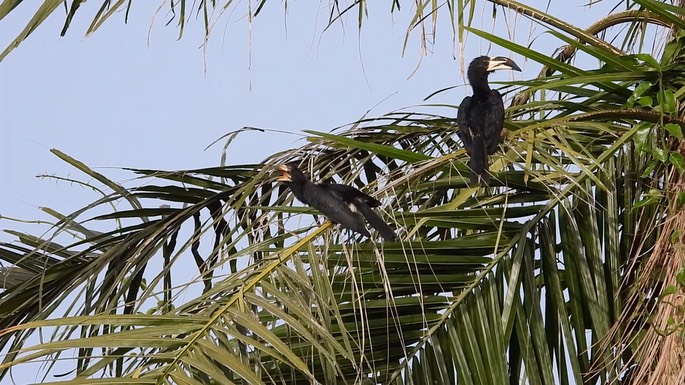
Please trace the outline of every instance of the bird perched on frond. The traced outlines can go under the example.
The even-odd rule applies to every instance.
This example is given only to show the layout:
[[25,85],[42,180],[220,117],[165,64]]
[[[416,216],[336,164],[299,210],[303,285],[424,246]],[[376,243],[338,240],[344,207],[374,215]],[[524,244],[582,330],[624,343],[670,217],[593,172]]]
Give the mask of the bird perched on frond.
[[468,67],[467,76],[474,95],[465,97],[458,110],[457,121],[459,128],[458,134],[470,156],[469,164],[471,185],[487,184],[489,178],[487,173],[488,161],[488,156],[494,153],[497,148],[504,121],[504,106],[502,97],[497,90],[491,90],[488,81],[489,74],[498,70],[511,70],[522,71],[512,59],[504,57],[495,57],[481,56],[472,60]]
[[365,226],[362,216],[367,220],[372,227],[379,231],[382,237],[387,240],[396,240],[396,235],[388,225],[373,211],[374,207],[380,206],[381,202],[353,187],[340,184],[319,184],[311,182],[297,166],[296,161],[277,166],[282,175],[277,179],[287,184],[292,192],[299,201],[317,209],[331,221],[339,224],[343,227],[366,236],[371,236]]

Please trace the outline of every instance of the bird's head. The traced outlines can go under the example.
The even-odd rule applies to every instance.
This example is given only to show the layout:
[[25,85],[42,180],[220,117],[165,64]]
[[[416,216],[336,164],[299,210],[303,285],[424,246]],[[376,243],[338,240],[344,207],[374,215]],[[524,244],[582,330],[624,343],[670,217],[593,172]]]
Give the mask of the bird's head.
[[471,70],[486,73],[490,73],[499,70],[510,70],[521,71],[520,67],[512,60],[506,57],[497,56],[497,57],[480,56],[474,59],[469,66],[469,70]]
[[306,176],[301,172],[297,166],[299,164],[296,162],[291,162],[279,165],[277,168],[281,174],[277,179],[278,181],[283,182],[289,183],[294,182],[302,182],[307,180]]

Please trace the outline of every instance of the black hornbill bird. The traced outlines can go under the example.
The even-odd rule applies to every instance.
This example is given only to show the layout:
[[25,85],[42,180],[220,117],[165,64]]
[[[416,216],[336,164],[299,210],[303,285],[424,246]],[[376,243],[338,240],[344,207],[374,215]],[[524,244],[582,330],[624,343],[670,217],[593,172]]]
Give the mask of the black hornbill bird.
[[370,236],[360,214],[367,220],[372,227],[379,231],[384,239],[391,241],[396,239],[396,235],[388,225],[373,211],[374,207],[380,206],[381,202],[351,186],[336,184],[319,184],[309,181],[298,167],[296,161],[278,166],[281,175],[278,180],[287,184],[297,199],[303,203],[315,208],[333,222],[339,224],[343,227],[366,236]]
[[487,184],[489,178],[486,171],[488,166],[488,156],[496,151],[503,126],[504,118],[504,106],[502,97],[497,90],[491,90],[488,83],[488,75],[494,71],[503,69],[521,71],[514,61],[505,57],[495,57],[481,56],[474,59],[468,66],[467,76],[473,91],[473,96],[464,98],[458,110],[457,121],[459,128],[458,133],[470,157],[469,164],[470,172],[470,183],[477,186],[482,182]]

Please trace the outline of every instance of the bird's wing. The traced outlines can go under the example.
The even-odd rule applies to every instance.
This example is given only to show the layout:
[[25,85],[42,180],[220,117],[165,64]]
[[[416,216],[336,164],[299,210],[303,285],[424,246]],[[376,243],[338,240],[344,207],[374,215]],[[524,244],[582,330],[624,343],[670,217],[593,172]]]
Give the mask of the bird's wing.
[[471,154],[471,150],[473,145],[473,140],[471,132],[469,126],[468,111],[472,108],[471,97],[466,96],[463,100],[459,107],[457,117],[457,122],[459,129],[458,134],[462,141],[466,149],[468,154]]
[[321,184],[320,187],[329,192],[336,198],[342,200],[348,205],[352,205],[351,209],[360,213],[368,221],[370,225],[380,233],[383,238],[389,241],[395,240],[396,236],[392,229],[374,212],[373,207],[380,206],[381,202],[351,186],[338,184]]
[[359,199],[355,199],[353,203],[357,209],[359,213],[363,215],[372,227],[378,231],[385,240],[390,241],[396,240],[397,236],[384,220],[377,215],[372,208],[368,206],[365,202]]
[[502,98],[499,92],[493,89],[487,99],[488,112],[484,121],[483,134],[486,143],[488,155],[496,152],[503,126],[504,120],[504,106]]
[[487,174],[485,170],[487,169],[487,159],[486,146],[483,129],[484,119],[486,119],[483,115],[488,110],[483,110],[484,105],[480,101],[471,97],[466,97],[462,102],[459,108],[457,119],[459,127],[458,133],[470,157],[468,165],[470,170],[470,184],[474,186],[481,184],[481,180],[487,183]]
[[381,202],[370,196],[351,186],[340,184],[320,184],[320,186],[338,198],[342,200],[347,203],[351,203],[355,199],[360,199],[365,202],[368,206],[373,207],[377,207],[381,205]]
[[318,210],[334,223],[339,223],[342,227],[350,229],[363,235],[370,236],[369,233],[360,217],[352,211],[344,201],[332,194],[320,185],[309,183],[304,187],[304,195],[307,203]]

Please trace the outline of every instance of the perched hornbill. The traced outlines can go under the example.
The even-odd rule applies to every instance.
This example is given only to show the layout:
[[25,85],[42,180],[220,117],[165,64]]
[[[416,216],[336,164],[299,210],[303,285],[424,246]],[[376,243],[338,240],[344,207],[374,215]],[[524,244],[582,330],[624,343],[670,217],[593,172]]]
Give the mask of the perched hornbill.
[[296,161],[278,166],[282,175],[277,179],[287,184],[297,199],[303,203],[313,207],[318,210],[334,223],[338,223],[343,227],[366,236],[370,236],[359,213],[387,240],[395,240],[396,236],[390,227],[373,211],[373,207],[378,207],[381,203],[377,200],[353,187],[339,184],[317,184],[309,181],[298,167]]
[[477,186],[482,182],[487,183],[489,178],[487,173],[488,161],[488,156],[496,151],[503,126],[504,118],[504,106],[501,95],[498,91],[490,89],[488,82],[488,75],[494,71],[504,69],[522,71],[511,59],[503,57],[495,57],[481,56],[474,59],[469,65],[467,75],[470,84],[473,90],[473,96],[464,98],[458,110],[457,121],[459,128],[458,133],[470,157],[469,164],[470,172],[470,183]]

